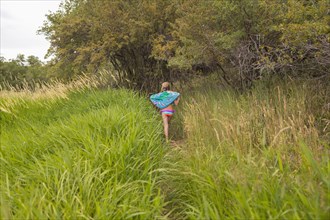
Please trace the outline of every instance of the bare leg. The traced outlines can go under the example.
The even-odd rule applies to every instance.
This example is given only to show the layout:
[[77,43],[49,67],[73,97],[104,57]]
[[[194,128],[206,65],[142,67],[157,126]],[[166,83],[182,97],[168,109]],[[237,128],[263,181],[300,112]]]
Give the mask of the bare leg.
[[168,136],[169,132],[169,117],[164,114],[162,114],[164,128],[164,132],[166,140],[167,143],[169,139],[168,138],[169,134]]

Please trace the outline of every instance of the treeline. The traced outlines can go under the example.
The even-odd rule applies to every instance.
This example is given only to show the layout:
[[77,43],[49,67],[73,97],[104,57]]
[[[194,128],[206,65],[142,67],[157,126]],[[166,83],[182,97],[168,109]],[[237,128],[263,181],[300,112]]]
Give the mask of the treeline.
[[57,76],[68,80],[82,72],[94,74],[104,69],[115,70],[117,79],[121,84],[134,88],[142,89],[151,88],[158,82],[162,80],[182,80],[189,79],[194,74],[205,74],[216,71],[223,83],[242,89],[251,87],[254,81],[265,76],[283,75],[319,77],[329,74],[330,60],[330,27],[329,0],[208,0],[204,1],[196,0],[132,0],[128,1],[108,0],[65,0],[58,11],[47,15],[47,20],[39,31],[47,37],[51,44],[48,55],[55,56],[53,61],[58,70]]
[[15,89],[19,89],[25,86],[33,87],[33,82],[42,82],[47,81],[50,77],[49,72],[50,74],[50,68],[43,63],[38,57],[31,55],[27,57],[22,54],[18,54],[15,59],[6,60],[4,57],[0,57],[0,89],[8,89],[13,86]]

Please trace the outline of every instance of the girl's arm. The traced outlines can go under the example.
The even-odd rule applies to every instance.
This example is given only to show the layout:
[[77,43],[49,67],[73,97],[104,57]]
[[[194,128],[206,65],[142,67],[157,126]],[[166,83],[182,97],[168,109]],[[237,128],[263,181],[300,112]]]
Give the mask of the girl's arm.
[[178,105],[180,100],[180,95],[174,102],[175,105]]

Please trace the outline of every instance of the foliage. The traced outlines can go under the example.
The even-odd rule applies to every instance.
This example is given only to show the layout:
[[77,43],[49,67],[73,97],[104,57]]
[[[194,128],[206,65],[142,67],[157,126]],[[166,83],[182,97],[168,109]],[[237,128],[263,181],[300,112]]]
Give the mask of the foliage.
[[[68,68],[66,78],[84,71],[95,73],[102,67],[107,67],[111,66],[117,70],[120,76],[121,83],[126,83],[133,87],[147,87],[145,79],[152,81],[155,73],[166,78],[167,70],[164,62],[158,61],[150,56],[152,48],[153,39],[157,38],[158,35],[166,33],[169,21],[175,19],[172,15],[174,10],[167,1],[132,1],[128,2],[122,1],[91,0],[87,1],[80,1],[68,1],[62,6],[63,10],[48,15],[48,21],[40,31],[46,34],[51,43],[50,53],[55,53],[58,65]],[[75,4],[75,7],[66,10],[63,6]]]
[[[275,80],[260,82],[251,92],[240,95],[230,90],[219,90],[218,86],[209,80],[206,85],[202,83],[200,88],[196,87],[181,94],[186,100],[178,111],[183,119],[184,143],[169,153],[168,170],[163,178],[163,188],[166,193],[166,201],[170,203],[168,209],[175,209],[171,217],[175,219],[328,219],[330,207],[329,183],[329,157],[328,153],[330,140],[329,117],[329,88],[323,88],[324,93],[314,89],[316,85],[290,81],[285,83],[281,80]],[[328,122],[319,126],[319,122],[323,120]],[[318,82],[319,87],[324,86],[322,82]]]
[[[329,1],[300,1],[292,0],[288,1],[256,0],[230,1],[222,0],[220,1],[187,1],[180,6],[180,16],[172,27],[172,32],[178,46],[175,50],[175,55],[169,58],[169,65],[184,68],[192,68],[197,65],[203,64],[222,71],[223,77],[229,77],[233,80],[241,81],[239,87],[251,86],[254,80],[261,78],[266,74],[287,74],[311,70],[318,76],[329,73],[329,49],[329,36],[330,30],[328,25],[330,17],[327,10]],[[230,74],[221,66],[225,66],[229,69],[235,68]]]
[[231,81],[240,81],[240,87],[250,87],[254,81],[267,73],[278,73],[303,72],[311,68],[326,75],[329,64],[329,24],[328,0],[310,1],[291,0],[287,1],[263,0],[247,0],[233,1],[229,0],[187,1],[176,0],[166,1],[155,0],[151,1],[127,1],[66,0],[57,12],[48,15],[45,23],[40,32],[45,34],[51,43],[50,54],[54,54],[57,65],[60,66],[62,77],[70,78],[74,75],[83,72],[96,72],[102,68],[113,68],[117,70],[122,84],[135,88],[144,89],[154,86],[155,81],[177,78],[184,74],[174,74],[183,71],[191,73],[196,71],[207,72],[211,70],[222,70],[221,76],[225,78],[227,82],[236,87]]
[[126,218],[153,219],[162,215],[164,200],[157,186],[159,175],[157,171],[163,158],[165,150],[161,144],[161,125],[156,119],[152,107],[148,105],[146,100],[129,91],[123,90],[112,90],[98,91],[91,89],[87,89],[79,91],[69,92],[66,98],[51,98],[58,93],[48,93],[47,97],[40,99],[21,98],[15,105],[9,105],[15,98],[14,94],[1,101],[1,157],[0,164],[1,168],[0,191],[1,215],[3,219],[19,219],[23,218],[40,219],[52,219],[56,218],[73,219],[81,218],[120,219]]
[[182,91],[182,98],[173,122],[181,118],[181,124],[171,127],[176,138],[184,138],[178,147],[168,149],[162,142],[161,119],[147,102],[146,98],[127,90],[94,89],[101,83],[95,78],[82,78],[71,84],[50,85],[35,91],[0,91],[1,142],[0,161],[1,168],[0,191],[1,216],[5,219],[18,218],[42,218],[135,219],[238,219],[245,218],[266,219],[270,218],[283,219],[328,219],[329,215],[329,133],[329,89],[327,82],[317,81],[314,85],[292,81],[288,82],[265,80],[248,93],[241,95],[226,89],[219,90],[217,82],[213,78],[201,83],[194,81],[196,87]]
[[7,61],[3,58],[0,59],[0,87],[4,89],[8,89],[10,87],[22,88],[25,84],[30,85],[34,83],[31,81],[45,81],[49,78],[47,73],[50,69],[49,65],[47,67],[40,61],[38,57],[31,55],[26,58],[23,54],[18,54],[16,59],[12,59]]

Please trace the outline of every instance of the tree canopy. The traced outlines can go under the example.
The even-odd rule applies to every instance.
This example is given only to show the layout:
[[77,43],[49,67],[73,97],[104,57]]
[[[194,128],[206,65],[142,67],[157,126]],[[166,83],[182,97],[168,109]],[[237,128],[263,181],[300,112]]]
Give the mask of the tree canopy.
[[69,78],[82,72],[96,73],[102,68],[114,68],[118,73],[119,79],[133,87],[138,88],[149,86],[156,80],[167,80],[178,72],[211,69],[213,71],[221,70],[223,78],[240,79],[242,85],[246,85],[265,74],[288,74],[292,72],[301,73],[310,68],[326,74],[329,67],[329,38],[330,27],[329,2],[325,0],[209,0],[205,1],[193,0],[132,0],[128,1],[110,0],[65,0],[57,12],[49,14],[40,32],[45,34],[50,42],[49,55],[53,54],[56,65],[61,69],[62,77]]

